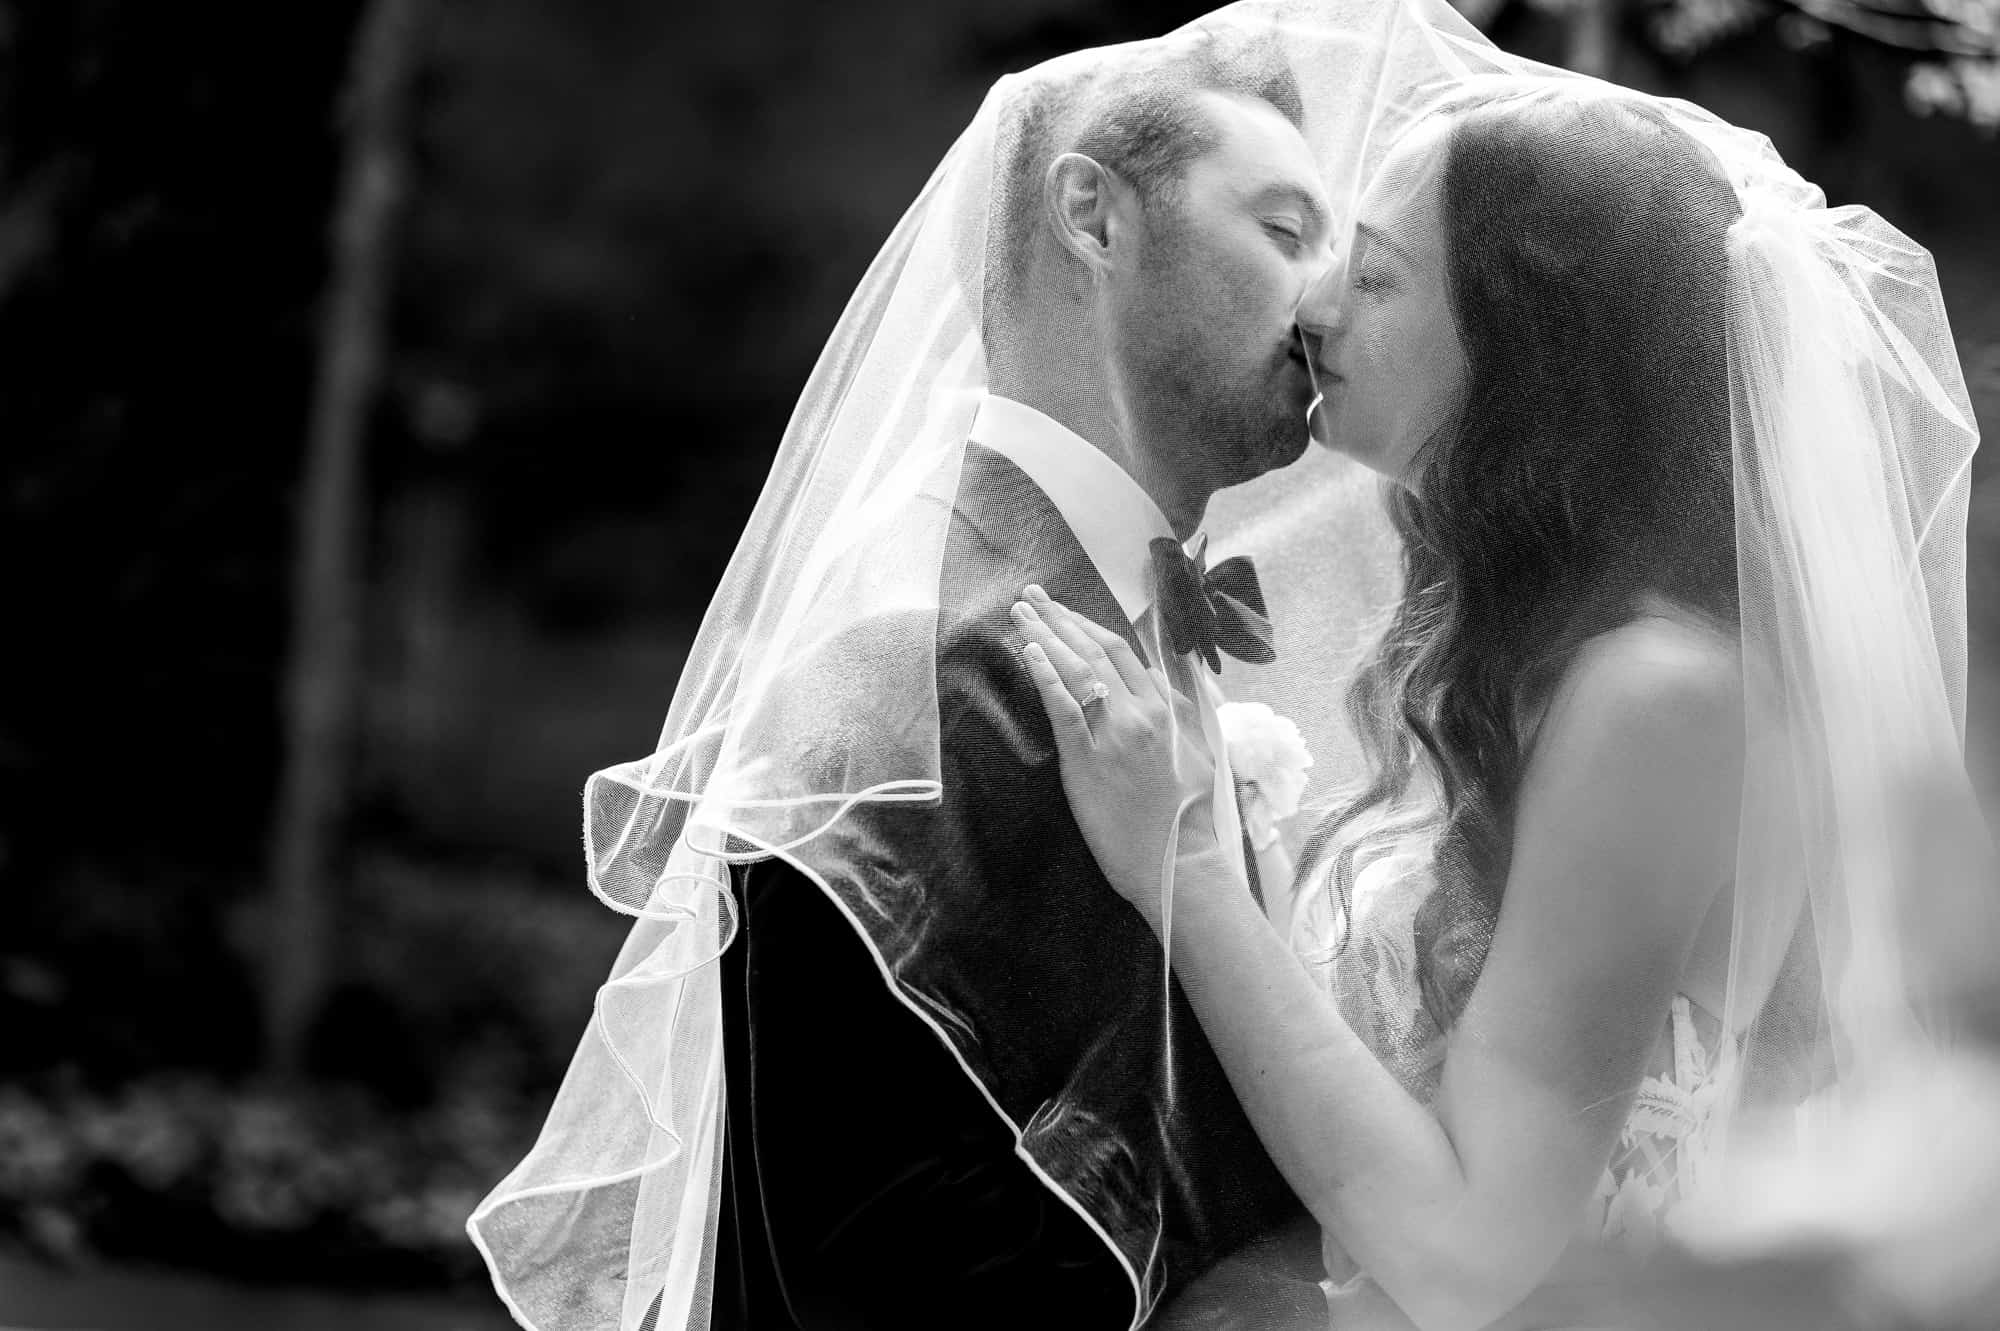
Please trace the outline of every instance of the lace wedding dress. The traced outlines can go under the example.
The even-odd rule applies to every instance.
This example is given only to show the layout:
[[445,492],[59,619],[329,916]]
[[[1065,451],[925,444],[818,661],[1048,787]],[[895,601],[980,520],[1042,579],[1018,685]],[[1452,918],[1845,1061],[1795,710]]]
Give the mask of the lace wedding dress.
[[[1726,1103],[1740,1065],[1739,1048],[1686,994],[1676,994],[1663,1020],[1656,1070],[1644,1078],[1612,1154],[1579,1221],[1571,1252],[1528,1306],[1540,1310],[1559,1300],[1558,1289],[1587,1279],[1591,1256],[1606,1249],[1641,1258],[1655,1249],[1676,1208],[1700,1184],[1719,1105]],[[1344,1016],[1416,1099],[1428,1104],[1435,1098],[1447,1040],[1425,1007],[1417,980],[1413,936],[1416,909],[1424,898],[1423,872],[1414,855],[1381,860],[1359,877],[1354,932],[1345,949],[1327,948],[1309,960],[1333,993]],[[1399,1310],[1329,1234],[1323,1242],[1332,1331],[1383,1331],[1409,1325]]]

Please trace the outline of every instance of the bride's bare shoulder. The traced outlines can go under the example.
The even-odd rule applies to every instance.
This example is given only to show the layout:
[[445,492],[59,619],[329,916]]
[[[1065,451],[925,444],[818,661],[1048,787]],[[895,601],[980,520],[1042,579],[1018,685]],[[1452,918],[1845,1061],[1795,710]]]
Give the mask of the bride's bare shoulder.
[[1672,938],[1692,929],[1710,894],[1680,890],[1690,884],[1720,885],[1730,873],[1744,767],[1743,693],[1736,651],[1728,636],[1688,618],[1650,615],[1596,636],[1576,652],[1536,736],[1521,786],[1514,875],[1508,882],[1511,902],[1519,878],[1525,900],[1536,897],[1558,912],[1609,891],[1633,910],[1666,911],[1652,916]]
[[1743,733],[1744,697],[1741,656],[1732,634],[1696,615],[1663,606],[1594,637],[1581,646],[1566,671],[1548,713],[1542,738],[1561,744],[1556,731],[1567,731],[1570,741],[1586,737],[1599,752],[1625,744],[1664,744],[1670,751],[1703,753],[1710,761],[1726,757],[1740,745]]

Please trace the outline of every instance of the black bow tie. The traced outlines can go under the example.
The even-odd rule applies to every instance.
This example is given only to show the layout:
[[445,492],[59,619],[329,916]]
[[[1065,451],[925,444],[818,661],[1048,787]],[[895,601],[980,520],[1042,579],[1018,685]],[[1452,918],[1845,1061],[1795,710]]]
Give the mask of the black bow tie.
[[1169,645],[1176,654],[1198,652],[1213,672],[1221,672],[1220,652],[1252,664],[1266,664],[1276,659],[1271,625],[1253,563],[1248,556],[1231,557],[1210,569],[1205,567],[1206,540],[1191,558],[1173,538],[1159,536],[1150,542],[1157,608]]

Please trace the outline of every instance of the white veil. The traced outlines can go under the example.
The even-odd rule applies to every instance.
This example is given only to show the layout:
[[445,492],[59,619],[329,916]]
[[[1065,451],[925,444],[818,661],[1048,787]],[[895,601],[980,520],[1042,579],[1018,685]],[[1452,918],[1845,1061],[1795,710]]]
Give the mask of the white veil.
[[[1069,55],[997,83],[866,273],[801,396],[756,509],[702,626],[652,755],[596,774],[585,791],[585,862],[592,891],[636,921],[533,1151],[477,1208],[467,1225],[515,1319],[534,1328],[705,1327],[709,1315],[724,1097],[716,960],[736,932],[728,863],[799,853],[867,805],[937,800],[942,784],[934,657],[940,563],[961,461],[996,335],[987,295],[1002,211],[1024,145],[1071,92],[1206,39],[1278,52],[1303,95],[1306,132],[1336,201],[1352,204],[1391,142],[1444,99],[1478,83],[1498,96],[1635,96],[1504,56],[1440,0],[1245,0],[1165,39]],[[1987,922],[1983,900],[1935,901],[1911,916],[1909,867],[1922,849],[1899,834],[1913,788],[1960,798],[1965,655],[1963,522],[1975,430],[1927,254],[1864,209],[1831,210],[1760,139],[1679,102],[1657,106],[1717,157],[1744,204],[1729,239],[1731,416],[1745,656],[1770,665],[1769,707],[1756,716],[1757,789],[1788,795],[1758,809],[1741,843],[1734,992],[1765,994],[1781,960],[1793,1001],[1731,1012],[1765,1103],[1787,1103],[1796,1085],[1775,1075],[1828,1056],[1854,1076],[1911,1042],[1935,1039],[1916,1004],[1925,944],[1910,919]],[[1218,551],[1258,556],[1282,654],[1277,667],[1227,669],[1224,688],[1296,718],[1316,753],[1316,796],[1327,801],[1364,774],[1343,697],[1401,589],[1396,549],[1373,488],[1352,465],[1319,454],[1216,500],[1207,525]],[[1157,1276],[1127,1261],[1143,1309]]]
[[[1688,105],[1495,56],[1487,69],[1428,88],[1398,125],[1471,115],[1560,119],[1597,104],[1627,107],[1695,147],[1696,170],[1665,157],[1643,170],[1654,199],[1711,214],[1713,317],[1698,329],[1712,356],[1647,333],[1683,367],[1706,363],[1715,373],[1655,396],[1667,434],[1708,431],[1733,574],[1726,580],[1744,672],[1746,767],[1719,1018],[1727,1075],[1718,1078],[1698,1129],[1653,1179],[1690,1244],[1728,1219],[1696,1199],[1731,1196],[1732,1169],[1768,1179],[1841,1166],[1815,1150],[1887,1085],[1950,1052],[1968,957],[2000,941],[2000,912],[1986,867],[1986,835],[1963,768],[1966,660],[1965,517],[1976,430],[1930,255],[1865,207],[1828,208],[1821,192],[1786,166],[1766,140]],[[1421,1096],[1429,1093],[1449,1040],[1449,1018],[1426,1003],[1427,970],[1470,962],[1468,987],[1492,924],[1490,913],[1440,897],[1441,778],[1404,731],[1413,771],[1409,785],[1368,824],[1340,828],[1328,851],[1356,847],[1359,870],[1342,896],[1327,858],[1301,884],[1294,946],[1323,970],[1384,1060]],[[1328,702],[1351,687],[1373,644],[1351,621],[1315,605],[1384,606],[1380,565],[1347,557],[1373,536],[1351,485],[1331,467],[1317,513],[1236,493],[1245,518],[1227,546],[1293,571],[1279,637],[1314,662],[1302,676],[1274,670],[1237,681],[1339,754],[1338,786],[1314,792],[1337,811],[1373,772],[1356,770],[1354,736]],[[1511,338],[1534,340],[1539,319],[1587,323],[1652,273],[1574,269],[1544,289],[1561,292],[1561,307],[1521,312]],[[1642,543],[1676,538],[1670,515],[1641,505],[1577,518],[1573,527]],[[1495,207],[1494,227],[1561,226],[1516,179],[1483,181],[1470,160],[1466,190],[1513,191],[1528,202]],[[1571,372],[1631,386],[1648,374],[1613,337],[1578,355]],[[1636,210],[1620,243],[1685,245],[1656,212]],[[1440,522],[1476,521],[1474,497],[1456,490]],[[1587,449],[1592,418],[1543,422]],[[1543,486],[1584,485],[1581,471],[1541,478]],[[1435,569],[1407,561],[1409,578],[1435,577]],[[1571,586],[1587,612],[1593,587]],[[1537,262],[1564,264],[1554,245]],[[1377,712],[1401,701],[1376,694]]]
[[[1455,49],[1479,52],[1486,43],[1441,1],[1417,6],[1373,0],[1250,0],[1160,39],[1076,53],[1000,80],[910,207],[850,301],[797,405],[756,508],[706,615],[652,755],[596,773],[584,793],[584,838],[589,886],[607,906],[637,917],[534,1149],[473,1212],[467,1228],[516,1320],[537,1328],[706,1326],[710,1302],[725,1095],[716,961],[737,932],[728,865],[778,855],[811,873],[811,851],[871,806],[936,803],[942,790],[936,672],[940,566],[969,429],[989,375],[989,351],[1035,330],[1010,326],[991,298],[1012,200],[1045,163],[1035,154],[1105,86],[1211,49],[1222,63],[1276,61],[1297,81],[1306,135],[1338,199],[1365,175],[1408,88],[1466,68]],[[1017,1138],[1023,1131],[916,992],[891,987],[953,1050]],[[1144,1252],[1118,1251],[1142,1307],[1156,1298],[1161,1274]],[[921,901],[880,898],[872,908],[892,923],[921,908]]]

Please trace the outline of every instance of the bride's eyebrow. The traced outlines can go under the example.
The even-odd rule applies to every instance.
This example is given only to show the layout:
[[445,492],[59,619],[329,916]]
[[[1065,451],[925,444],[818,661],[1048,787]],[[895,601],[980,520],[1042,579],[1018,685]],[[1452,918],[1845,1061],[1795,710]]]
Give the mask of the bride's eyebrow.
[[1406,266],[1413,268],[1417,266],[1413,258],[1407,250],[1387,234],[1365,223],[1356,226],[1357,238],[1372,248],[1378,245]]

